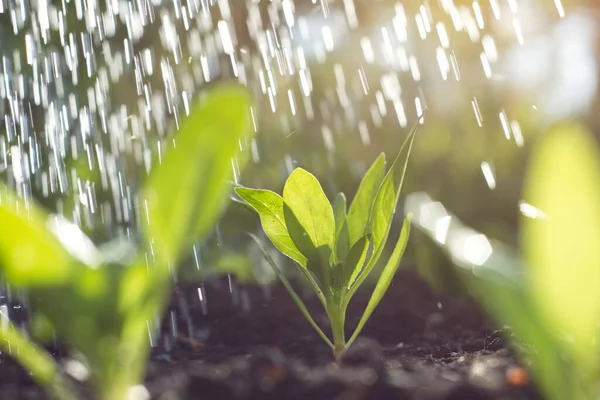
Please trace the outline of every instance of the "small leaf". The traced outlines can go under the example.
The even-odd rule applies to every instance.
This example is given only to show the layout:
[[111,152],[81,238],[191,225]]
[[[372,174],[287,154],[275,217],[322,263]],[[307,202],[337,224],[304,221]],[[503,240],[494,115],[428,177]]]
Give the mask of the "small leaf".
[[304,228],[288,205],[284,203],[284,216],[289,235],[294,243],[302,254],[307,258],[306,267],[316,278],[321,287],[326,289],[330,284],[330,270],[331,248],[326,245],[317,248],[314,244]]
[[[391,225],[399,197],[408,163],[409,158],[417,128],[418,128],[418,121],[413,126],[394,161],[390,169],[385,176],[376,196],[371,213],[370,225],[371,229],[373,251],[370,259],[357,278],[347,296],[346,301],[348,302],[358,288],[370,273],[378,261],[388,237]],[[405,157],[403,162],[400,161],[403,156]]]
[[406,248],[410,232],[410,226],[412,215],[408,214],[403,223],[402,229],[397,243],[389,259],[382,272],[371,297],[363,314],[352,336],[346,345],[347,349],[360,333],[368,320],[390,286],[392,280],[400,264],[400,262]]
[[370,216],[372,210],[375,197],[384,177],[385,169],[385,153],[380,154],[367,171],[361,181],[355,197],[351,203],[347,218],[348,222],[349,240],[349,246],[354,245],[359,238],[368,233]]
[[250,98],[245,88],[237,86],[223,86],[210,92],[204,102],[200,103],[183,122],[177,136],[177,146],[167,152],[161,164],[154,169],[144,188],[148,219],[148,224],[144,229],[149,240],[153,240],[157,255],[162,265],[178,262],[182,249],[188,247],[192,241],[209,233],[227,203],[228,182],[232,177],[232,160],[239,152],[239,141],[250,132]]
[[366,260],[367,260],[368,250],[370,243],[370,239],[369,235],[365,235],[354,244],[348,253],[345,259],[342,263],[344,272],[344,290],[349,290],[362,270]]
[[236,188],[235,191],[245,202],[257,212],[260,218],[263,229],[269,239],[277,249],[303,267],[307,267],[307,259],[298,249],[289,235],[286,225],[283,213],[283,198],[274,192],[262,189]]
[[[332,208],[318,180],[312,174],[298,167],[289,177],[284,187],[283,194],[284,203],[289,209],[284,206],[284,216],[290,235],[301,252],[310,257],[305,251],[309,251],[308,242],[321,253],[326,249],[333,250],[335,235],[335,222]],[[329,262],[329,253],[323,261]],[[301,230],[294,229],[297,222]],[[325,254],[319,254],[321,257]]]
[[[414,129],[410,132],[390,169],[386,175],[376,195],[371,216],[371,233],[373,236],[373,244],[379,257],[381,251],[387,239],[399,197],[401,190],[416,130],[419,125],[415,124]],[[405,156],[403,164],[400,160],[402,156]]]
[[28,371],[29,376],[41,387],[46,390],[49,398],[65,400],[75,400],[79,398],[78,392],[72,386],[72,382],[62,373],[62,369],[53,356],[46,351],[42,346],[39,346],[31,340],[30,336],[15,325],[15,324],[4,315],[2,317],[2,329],[0,335],[0,347],[5,354],[9,354],[19,362],[24,370]]
[[600,156],[593,138],[581,125],[567,125],[558,127],[551,131],[534,153],[527,175],[524,197],[526,201],[542,211],[548,218],[537,219],[523,218],[523,246],[529,268],[531,288],[535,304],[556,333],[565,333],[573,337],[572,348],[579,353],[581,362],[596,362],[597,358],[589,357],[589,353],[595,351],[594,345],[600,313],[600,223]]
[[120,287],[119,292],[120,294],[117,308],[120,313],[124,314],[138,305],[141,299],[143,299],[151,284],[152,275],[144,264],[138,261],[138,262],[132,264],[124,271],[119,283]]
[[65,282],[71,275],[74,262],[67,252],[48,228],[49,217],[32,203],[23,201],[11,192],[7,187],[0,185],[0,219],[2,227],[0,231],[0,266],[6,278],[11,284],[25,286],[41,285],[40,286],[54,285]]
[[340,192],[335,198],[333,204],[334,215],[336,231],[335,236],[335,248],[333,254],[335,257],[332,263],[333,265],[337,264],[339,260],[343,260],[347,253],[349,248],[349,235],[346,217],[346,198],[344,194]]

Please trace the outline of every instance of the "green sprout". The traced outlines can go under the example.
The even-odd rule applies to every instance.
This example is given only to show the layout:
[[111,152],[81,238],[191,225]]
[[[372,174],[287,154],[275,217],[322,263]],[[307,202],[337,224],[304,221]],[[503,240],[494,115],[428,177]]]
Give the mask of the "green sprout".
[[394,161],[389,171],[385,174],[385,157],[383,152],[367,171],[348,210],[344,193],[339,193],[331,205],[319,182],[313,175],[301,168],[295,169],[286,181],[283,191],[283,197],[269,190],[245,188],[235,188],[237,193],[259,216],[264,232],[278,250],[295,262],[323,305],[330,322],[333,339],[332,342],[313,319],[302,301],[256,236],[252,235],[266,259],[275,271],[293,299],[311,325],[329,346],[337,359],[353,343],[387,290],[398,267],[407,244],[410,228],[410,215],[405,219],[398,241],[382,272],[360,321],[349,339],[345,338],[345,314],[351,298],[373,269],[381,256],[387,240],[400,193],[417,125],[415,124]]
[[[18,198],[5,186],[0,186],[0,270],[8,283],[27,290],[32,303],[32,330],[38,334],[55,331],[59,338],[84,358],[91,372],[90,379],[100,400],[126,400],[129,392],[143,379],[150,348],[148,332],[153,320],[163,313],[171,292],[173,275],[185,249],[209,234],[227,203],[232,173],[232,159],[240,157],[239,144],[250,131],[250,99],[245,89],[237,86],[223,86],[209,92],[204,99],[183,122],[177,136],[177,145],[166,152],[161,164],[154,168],[144,186],[140,200],[141,228],[144,235],[140,250],[122,239],[98,248],[73,224],[60,217],[48,215],[34,204]],[[0,346],[32,373],[32,377],[55,398],[72,400],[78,397],[54,359],[3,316],[0,331]]]

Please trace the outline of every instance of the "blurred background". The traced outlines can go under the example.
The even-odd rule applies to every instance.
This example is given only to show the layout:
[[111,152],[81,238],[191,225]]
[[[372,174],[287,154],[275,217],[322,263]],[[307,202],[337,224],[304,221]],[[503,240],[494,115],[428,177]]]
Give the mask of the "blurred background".
[[[600,2],[593,0],[417,0],[413,1],[369,0],[0,0],[0,179],[19,193],[74,221],[99,244],[118,238],[136,240],[140,211],[137,190],[186,114],[205,88],[231,79],[247,85],[256,97],[252,120],[257,134],[253,141],[241,144],[250,161],[243,172],[233,163],[237,184],[280,191],[289,173],[298,165],[316,174],[331,197],[341,190],[351,199],[365,170],[381,151],[392,160],[413,124],[420,124],[402,196],[422,191],[474,229],[511,246],[518,247],[518,219],[531,208],[519,199],[530,148],[549,127],[560,121],[583,121],[596,135],[600,130],[599,61],[600,55]],[[211,238],[191,248],[181,279],[200,280],[224,273],[244,282],[269,282],[275,279],[244,232],[260,232],[257,218],[242,206],[233,202]],[[415,230],[403,264],[415,268],[439,290],[457,290],[450,261],[426,235]],[[398,212],[392,235],[398,235],[402,213]]]

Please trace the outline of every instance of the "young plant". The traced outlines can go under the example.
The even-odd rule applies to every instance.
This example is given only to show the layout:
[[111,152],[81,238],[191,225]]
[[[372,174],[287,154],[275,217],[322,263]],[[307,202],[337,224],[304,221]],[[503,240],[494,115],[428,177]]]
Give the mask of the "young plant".
[[295,169],[284,184],[283,197],[269,190],[244,188],[235,188],[237,194],[259,215],[264,232],[276,248],[295,262],[323,305],[331,325],[333,341],[329,339],[310,315],[307,309],[286,278],[256,237],[252,235],[269,263],[278,275],[291,296],[311,325],[329,346],[337,358],[353,343],[387,290],[398,267],[407,244],[410,227],[410,215],[405,220],[397,243],[383,270],[361,319],[350,338],[346,341],[345,330],[345,314],[351,298],[378,262],[388,237],[408,162],[416,129],[417,124],[409,134],[389,171],[385,174],[385,157],[382,153],[367,171],[348,210],[344,193],[339,193],[331,205],[318,181],[311,173],[299,168]]
[[[166,152],[161,164],[154,168],[143,189],[140,201],[144,239],[141,250],[120,239],[98,249],[75,225],[59,217],[46,215],[34,204],[19,199],[4,186],[0,187],[0,265],[3,276],[10,284],[27,289],[33,310],[32,328],[49,327],[67,344],[83,356],[90,369],[90,378],[100,400],[126,400],[130,390],[142,381],[150,347],[148,334],[155,318],[161,315],[171,292],[173,275],[184,250],[190,247],[193,240],[204,237],[210,232],[227,203],[232,172],[231,160],[239,155],[239,143],[250,131],[250,101],[246,90],[236,86],[224,86],[211,91],[184,122],[177,136],[177,145]],[[0,331],[0,346],[32,373],[32,377],[56,399],[77,399],[53,358],[30,340],[3,315]]]

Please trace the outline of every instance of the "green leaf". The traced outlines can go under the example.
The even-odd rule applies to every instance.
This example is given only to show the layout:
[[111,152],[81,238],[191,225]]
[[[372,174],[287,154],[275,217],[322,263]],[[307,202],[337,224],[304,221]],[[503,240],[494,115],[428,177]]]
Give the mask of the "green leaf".
[[400,264],[400,262],[406,248],[410,232],[410,226],[412,215],[408,214],[403,223],[402,229],[397,243],[387,263],[382,272],[371,297],[363,314],[352,336],[346,344],[346,349],[350,346],[359,334],[388,289],[395,274]]
[[[329,255],[334,248],[335,232],[335,223],[333,210],[319,182],[313,175],[301,168],[296,168],[287,180],[283,190],[284,208],[284,216],[289,233],[299,250],[309,258],[318,256],[321,262],[329,263]],[[314,253],[313,249],[317,249],[318,255]]]
[[344,194],[340,192],[334,199],[333,203],[333,207],[336,231],[335,232],[335,248],[332,254],[334,257],[332,264],[335,265],[341,260],[343,260],[347,253],[349,248],[349,235],[346,217],[346,198]]
[[74,262],[57,238],[48,229],[49,216],[35,206],[31,201],[26,202],[18,198],[6,187],[0,184],[0,220],[2,226],[0,230],[0,267],[6,278],[11,284],[25,286],[25,287],[55,285],[65,282],[71,275]]
[[[381,185],[376,195],[372,210],[370,223],[372,239],[373,253],[367,264],[360,273],[349,292],[347,296],[346,301],[348,302],[358,288],[366,278],[379,260],[389,233],[391,225],[399,197],[415,135],[418,127],[418,121],[413,126],[394,161],[390,169],[385,176]],[[404,155],[404,162],[399,161]]]
[[257,212],[260,218],[263,229],[269,239],[277,249],[303,267],[307,267],[307,259],[298,249],[289,235],[286,225],[283,213],[283,198],[274,192],[262,189],[236,188],[235,191],[245,202]]
[[367,259],[368,249],[371,241],[369,235],[365,235],[354,244],[348,253],[342,264],[344,272],[344,291],[349,290],[361,271]]
[[524,218],[522,242],[529,269],[531,289],[536,306],[556,333],[567,334],[573,337],[572,348],[580,357],[580,362],[597,363],[598,358],[588,356],[593,351],[600,313],[600,223],[600,156],[593,138],[581,125],[561,125],[550,131],[535,151],[527,175],[524,196],[525,200],[545,213],[549,217],[540,219]]
[[250,132],[250,98],[248,92],[241,86],[220,86],[208,93],[205,100],[199,104],[183,122],[180,130],[177,135],[177,145],[166,153],[161,165],[155,168],[144,188],[147,209],[148,223],[145,227],[145,232],[149,240],[153,240],[156,252],[161,264],[176,263],[179,259],[183,248],[189,246],[193,240],[209,233],[227,203],[228,182],[232,177],[232,159],[239,154],[239,141]]
[[63,400],[75,400],[80,398],[72,386],[71,381],[62,373],[62,369],[54,358],[42,347],[33,342],[27,334],[16,327],[12,321],[7,319],[2,321],[2,328],[0,332],[0,348],[5,354],[12,355],[30,375],[33,380],[39,385],[44,388],[51,398]]
[[[371,233],[373,236],[373,244],[377,252],[380,253],[387,239],[401,190],[416,130],[418,125],[415,126],[408,136],[392,165],[385,177],[376,195],[371,216]],[[404,162],[399,162],[404,155]]]
[[307,232],[288,205],[284,203],[284,216],[290,237],[302,254],[307,257],[306,267],[309,272],[313,274],[320,286],[325,289],[330,286],[331,271],[330,270],[330,261],[332,258],[332,250],[328,245],[323,245],[317,248],[315,246]]
[[348,223],[349,239],[349,245],[352,246],[364,235],[368,233],[370,217],[372,210],[375,197],[384,177],[385,169],[385,154],[381,153],[373,163],[362,179],[356,194],[350,206],[347,219]]
[[252,234],[249,234],[257,244],[264,257],[277,275],[292,298],[310,324],[331,349],[334,349],[334,346],[311,316],[310,313],[304,303],[295,291],[283,273],[275,263],[262,244],[259,238]]

